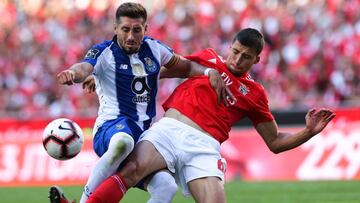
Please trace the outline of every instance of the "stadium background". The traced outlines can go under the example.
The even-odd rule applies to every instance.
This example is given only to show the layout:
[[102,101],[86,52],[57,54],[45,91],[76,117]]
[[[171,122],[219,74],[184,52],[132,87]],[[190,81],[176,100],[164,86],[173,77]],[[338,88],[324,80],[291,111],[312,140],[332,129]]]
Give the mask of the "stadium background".
[[[250,197],[241,200],[248,202],[256,202],[256,195],[265,191],[255,189],[253,196],[245,188],[252,188],[251,181],[299,181],[292,184],[303,185],[303,180],[337,180],[333,190],[341,192],[335,201],[329,200],[331,192],[318,200],[322,202],[360,202],[360,195],[356,194],[360,189],[360,81],[360,0],[294,0],[290,1],[274,0],[145,0],[141,1],[149,11],[149,26],[148,35],[161,40],[183,55],[212,46],[224,57],[234,33],[241,28],[250,27],[260,29],[264,34],[267,42],[260,63],[253,68],[252,74],[267,90],[271,107],[282,129],[296,131],[303,127],[305,113],[308,108],[321,106],[333,108],[339,115],[324,132],[300,148],[280,155],[272,155],[267,149],[248,121],[240,122],[231,132],[231,139],[223,145],[222,152],[228,161],[227,181],[229,185],[244,184],[229,195]],[[52,184],[69,185],[80,185],[84,183],[91,167],[96,158],[91,150],[91,128],[97,112],[97,99],[95,95],[83,92],[80,86],[62,87],[55,82],[56,74],[82,58],[90,45],[112,37],[113,31],[113,18],[116,7],[123,1],[98,0],[0,0],[0,7],[0,197],[15,193],[17,188],[27,186],[23,191],[29,191],[36,186],[47,186]],[[83,127],[87,140],[84,150],[75,159],[65,162],[59,162],[47,157],[41,145],[42,128],[51,120],[59,117],[72,118]],[[160,104],[181,80],[163,80],[159,91],[158,116],[162,114]],[[312,182],[308,185],[303,186],[287,199],[280,195],[274,202],[293,202],[298,192],[324,182]],[[275,188],[280,192],[287,192],[286,183],[281,182]],[[3,202],[21,202],[10,197]],[[325,181],[324,185],[333,184]]]

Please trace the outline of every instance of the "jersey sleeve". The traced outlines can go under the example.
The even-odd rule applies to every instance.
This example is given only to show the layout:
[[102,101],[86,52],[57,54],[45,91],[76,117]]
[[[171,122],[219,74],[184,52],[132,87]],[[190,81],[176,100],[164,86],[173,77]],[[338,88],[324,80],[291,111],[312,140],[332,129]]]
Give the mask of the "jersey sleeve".
[[94,73],[97,74],[97,72],[101,71],[101,62],[99,59],[102,53],[105,49],[107,47],[111,44],[111,41],[104,41],[103,43],[97,44],[92,46],[87,52],[82,62],[86,62],[91,64],[94,68]]
[[219,70],[221,70],[220,64],[222,63],[220,58],[214,50],[210,48],[197,52],[192,54],[184,57],[190,60],[200,64],[201,65]]
[[248,116],[249,118],[252,122],[254,126],[255,126],[260,123],[274,120],[274,118],[270,110],[266,93],[265,92],[263,89],[263,87],[259,97],[259,98],[256,102],[256,104],[253,109],[253,110],[248,113]]

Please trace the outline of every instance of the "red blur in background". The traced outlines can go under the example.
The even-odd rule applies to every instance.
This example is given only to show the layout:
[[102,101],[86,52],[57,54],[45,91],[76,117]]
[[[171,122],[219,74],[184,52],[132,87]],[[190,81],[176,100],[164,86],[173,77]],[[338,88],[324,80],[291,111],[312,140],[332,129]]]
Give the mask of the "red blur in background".
[[[256,180],[343,180],[360,179],[360,108],[337,110],[337,116],[324,131],[303,145],[295,149],[275,155],[269,151],[265,144],[255,130],[244,128],[234,128],[230,133],[230,139],[222,144],[222,155],[227,160],[226,181],[239,180],[251,181]],[[85,143],[83,149],[75,158],[65,161],[59,161],[52,158],[46,153],[42,145],[42,132],[49,120],[28,121],[4,120],[0,121],[0,187],[47,185],[55,184],[68,185],[79,185],[85,183],[92,167],[98,158],[92,150],[92,126],[95,119],[81,119],[71,118],[82,127],[85,138]],[[280,128],[285,131],[299,131],[303,126]]]

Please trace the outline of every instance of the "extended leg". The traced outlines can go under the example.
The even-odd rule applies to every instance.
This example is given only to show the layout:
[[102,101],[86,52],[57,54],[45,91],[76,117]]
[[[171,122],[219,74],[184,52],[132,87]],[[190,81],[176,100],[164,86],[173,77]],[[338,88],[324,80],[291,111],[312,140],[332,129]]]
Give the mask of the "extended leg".
[[142,141],[137,144],[132,154],[130,155],[121,171],[110,177],[101,184],[96,190],[89,198],[87,202],[90,203],[118,203],[122,198],[128,188],[133,186],[139,181],[146,176],[150,174],[155,171],[157,171],[166,167],[166,162],[162,156],[149,141]]
[[130,135],[120,132],[113,135],[110,141],[108,149],[104,154],[98,161],[94,167],[86,184],[81,198],[80,203],[85,203],[88,198],[103,181],[107,178],[115,173],[118,168],[120,164],[130,153],[134,147],[134,143],[133,139]]

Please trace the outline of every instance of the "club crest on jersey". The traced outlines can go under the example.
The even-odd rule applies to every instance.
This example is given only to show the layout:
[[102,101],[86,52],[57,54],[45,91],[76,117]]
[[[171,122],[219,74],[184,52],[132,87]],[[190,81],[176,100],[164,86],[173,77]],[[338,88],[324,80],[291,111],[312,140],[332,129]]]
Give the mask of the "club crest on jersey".
[[97,55],[100,51],[97,49],[91,49],[86,53],[85,58],[86,59],[95,59]]
[[245,96],[250,92],[249,88],[245,85],[242,83],[240,83],[239,92],[243,94]]
[[144,58],[145,62],[145,68],[150,72],[155,72],[157,69],[156,65],[154,63],[149,57],[146,57]]

